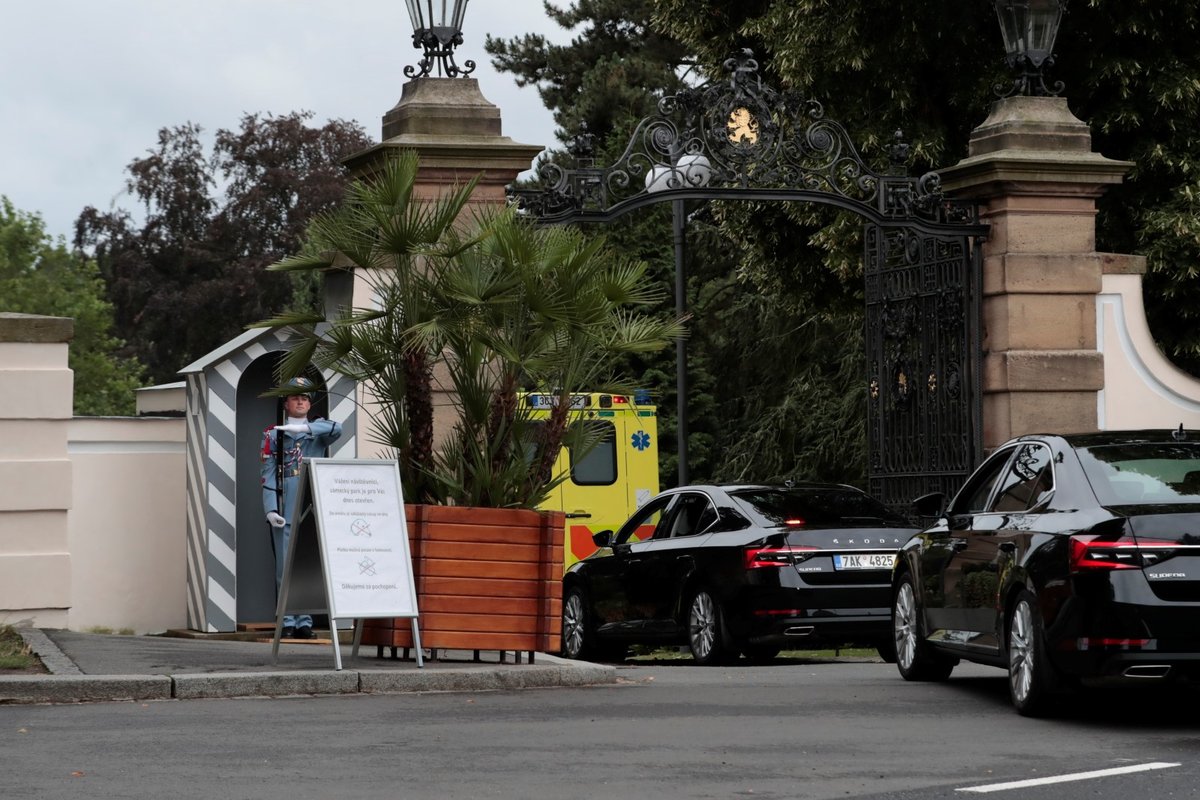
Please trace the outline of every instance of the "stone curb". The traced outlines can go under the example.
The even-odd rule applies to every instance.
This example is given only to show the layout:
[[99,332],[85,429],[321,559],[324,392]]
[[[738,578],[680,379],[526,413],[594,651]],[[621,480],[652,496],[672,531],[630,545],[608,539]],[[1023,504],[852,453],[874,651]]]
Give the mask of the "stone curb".
[[29,648],[41,661],[44,666],[54,675],[82,675],[83,673],[73,661],[63,653],[59,647],[41,630],[35,628],[17,628],[18,633]]
[[164,675],[81,675],[26,675],[0,676],[0,703],[74,703],[98,701],[159,700],[172,698],[172,677]]
[[115,675],[36,675],[0,676],[0,703],[71,703],[112,701],[325,695],[487,691],[612,684],[616,683],[616,667],[551,659],[561,663],[496,670],[484,669],[454,669],[390,671],[319,671],[191,673],[147,676]]
[[540,688],[616,683],[616,668],[582,663],[579,667],[537,666],[512,670],[454,670],[390,672],[360,672],[360,691],[366,693],[429,692],[438,691],[483,691]]
[[86,675],[41,629],[19,628],[21,637],[52,674],[0,676],[0,704],[21,703],[72,703],[112,701],[323,695],[486,691],[612,684],[616,683],[616,667],[569,660],[545,653],[537,653],[537,664],[491,669],[486,668],[406,669],[402,671],[310,670],[243,672],[185,673],[170,675]]
[[[536,663],[456,668],[384,670],[340,670],[238,671],[146,675],[86,674],[42,631],[33,627],[16,629],[52,674],[0,675],[0,705],[13,704],[220,698],[270,697],[437,692],[465,692],[617,684],[617,667],[565,659],[548,653],[536,653]],[[874,662],[870,658],[840,660]]]
[[191,673],[172,675],[175,699],[247,697],[276,697],[280,696],[357,693],[359,689],[359,673],[354,671],[297,670],[299,671]]

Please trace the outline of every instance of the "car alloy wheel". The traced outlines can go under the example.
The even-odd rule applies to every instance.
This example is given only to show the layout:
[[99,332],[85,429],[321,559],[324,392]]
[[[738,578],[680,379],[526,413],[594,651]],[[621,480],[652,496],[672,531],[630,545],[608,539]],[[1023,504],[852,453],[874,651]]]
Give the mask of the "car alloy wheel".
[[720,606],[708,591],[701,590],[694,595],[689,606],[688,625],[688,640],[693,657],[698,664],[709,665],[720,663],[725,653],[724,635]]
[[569,590],[562,607],[562,652],[565,657],[573,659],[578,659],[582,657],[588,645],[586,628],[587,618],[583,593],[576,586]]
[[911,575],[906,573],[902,576],[894,597],[892,616],[897,668],[904,679],[912,681],[942,681],[947,679],[957,663],[956,659],[933,652],[925,641],[917,602]]
[[916,658],[917,636],[916,609],[911,582],[905,580],[898,589],[894,606],[893,620],[896,661],[902,670],[911,670]]
[[1036,716],[1045,712],[1049,706],[1054,687],[1054,674],[1045,654],[1041,623],[1036,611],[1036,599],[1029,591],[1022,591],[1010,615],[1008,643],[1010,697],[1018,713],[1027,716]]

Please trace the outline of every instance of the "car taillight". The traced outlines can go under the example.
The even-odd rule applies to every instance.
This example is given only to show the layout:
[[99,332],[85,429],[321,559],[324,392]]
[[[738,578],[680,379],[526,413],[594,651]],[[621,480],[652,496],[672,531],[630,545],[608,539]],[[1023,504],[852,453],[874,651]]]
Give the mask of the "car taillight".
[[744,550],[744,564],[746,569],[771,568],[783,567],[805,559],[818,548],[808,547],[752,547]]
[[1078,534],[1070,537],[1069,556],[1069,566],[1072,573],[1110,570],[1137,569],[1157,563],[1177,545],[1173,542],[1161,540],[1135,540],[1131,537],[1122,537],[1118,539],[1102,539],[1094,534]]

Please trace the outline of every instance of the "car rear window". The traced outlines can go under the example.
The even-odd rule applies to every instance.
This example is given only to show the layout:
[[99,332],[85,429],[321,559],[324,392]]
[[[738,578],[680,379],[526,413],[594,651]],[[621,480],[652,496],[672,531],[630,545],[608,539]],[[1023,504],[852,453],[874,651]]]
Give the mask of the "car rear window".
[[866,494],[848,489],[795,487],[775,489],[750,489],[730,493],[743,502],[773,525],[786,525],[792,520],[801,520],[809,524],[845,523],[850,524],[896,524],[907,525],[906,521]]
[[1134,505],[1200,503],[1200,443],[1182,442],[1144,442],[1093,446],[1077,450],[1086,475],[1102,505]]

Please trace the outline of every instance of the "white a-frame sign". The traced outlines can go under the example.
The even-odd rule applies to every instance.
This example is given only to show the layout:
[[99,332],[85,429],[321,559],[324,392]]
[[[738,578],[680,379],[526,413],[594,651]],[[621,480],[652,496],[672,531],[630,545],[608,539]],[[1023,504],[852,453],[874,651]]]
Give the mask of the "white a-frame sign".
[[398,466],[396,460],[311,458],[302,461],[292,529],[278,601],[273,655],[277,660],[283,617],[294,614],[328,613],[337,671],[343,668],[335,620],[355,620],[354,649],[360,643],[364,618],[410,618],[418,667],[423,667],[416,594]]

